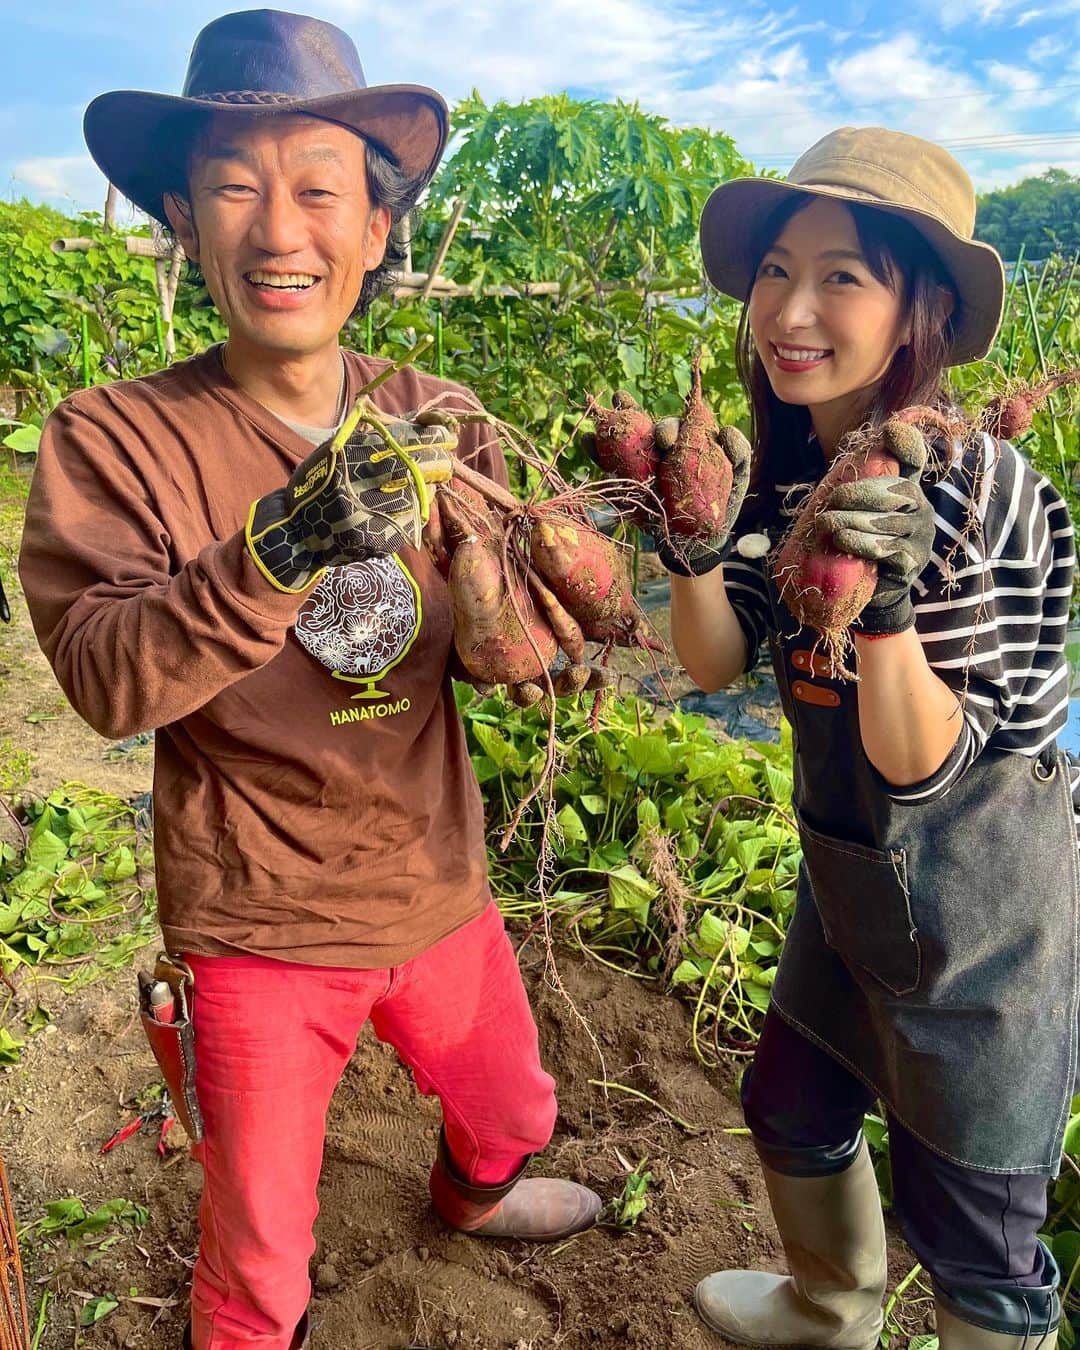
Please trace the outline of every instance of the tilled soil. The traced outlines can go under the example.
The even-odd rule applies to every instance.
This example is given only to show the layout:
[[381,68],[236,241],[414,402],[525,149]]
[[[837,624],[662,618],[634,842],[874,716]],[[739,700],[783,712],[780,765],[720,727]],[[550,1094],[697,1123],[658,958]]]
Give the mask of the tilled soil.
[[[607,1201],[620,1194],[628,1169],[645,1159],[654,1177],[644,1215],[627,1233],[608,1225],[551,1248],[485,1242],[448,1231],[432,1214],[425,1184],[439,1123],[438,1104],[419,1096],[391,1050],[365,1032],[331,1106],[321,1189],[313,1310],[313,1350],[421,1350],[561,1347],[566,1350],[625,1343],[649,1350],[704,1350],[725,1344],[700,1327],[689,1300],[695,1281],[713,1268],[749,1265],[784,1268],[751,1146],[738,1131],[737,1061],[704,1071],[691,1051],[689,1012],[654,986],[569,954],[559,955],[560,979],[603,1050],[603,1066],[576,1013],[545,977],[543,954],[534,939],[521,953],[546,1065],[558,1080],[561,1111],[553,1143],[536,1168],[591,1184]],[[118,1197],[146,1205],[150,1217],[141,1231],[112,1230],[101,1245],[69,1248],[67,1242],[24,1238],[24,1258],[33,1312],[50,1292],[40,1350],[79,1346],[171,1350],[179,1345],[196,1245],[200,1171],[182,1148],[160,1157],[148,1131],[101,1157],[100,1144],[134,1115],[133,1102],[159,1076],[135,1017],[134,980],[130,970],[66,997],[45,983],[38,992],[56,1020],[28,1041],[19,1065],[0,1074],[0,1150],[8,1163],[19,1223],[32,1226],[48,1201],[78,1195],[90,1209]],[[73,777],[133,800],[150,788],[150,747],[113,747],[89,730],[67,705],[34,641],[12,566],[3,570],[15,622],[0,631],[0,741],[33,753],[29,787],[42,793]],[[77,1323],[90,1298],[107,1293],[119,1298],[117,1310],[83,1331]],[[595,1084],[604,1079],[644,1093],[693,1128],[686,1130],[648,1102]],[[910,1254],[894,1240],[891,1287],[912,1267]],[[2,538],[7,563],[14,539]]]
[[[647,1102],[590,1083],[605,1077],[588,1037],[565,998],[544,979],[542,954],[528,945],[522,955],[547,1065],[559,1079],[560,1115],[553,1144],[535,1167],[593,1185],[607,1200],[620,1193],[628,1167],[646,1158],[653,1177],[647,1209],[631,1232],[604,1226],[554,1248],[471,1239],[446,1229],[432,1213],[425,1185],[440,1117],[437,1104],[419,1096],[392,1051],[366,1032],[331,1104],[321,1189],[313,1312],[315,1350],[563,1347],[570,1350],[622,1342],[651,1350],[704,1350],[724,1344],[700,1327],[689,1300],[695,1282],[711,1269],[748,1265],[780,1270],[784,1266],[751,1147],[738,1129],[737,1064],[703,1071],[690,1049],[688,1010],[670,997],[579,957],[560,956],[561,979],[603,1049],[607,1079],[643,1092],[698,1131],[690,1133]],[[89,1266],[80,1250],[30,1241],[23,1252],[34,1307],[46,1287],[55,1291],[41,1350],[77,1345],[164,1350],[178,1346],[197,1238],[198,1168],[182,1150],[160,1158],[150,1132],[142,1132],[104,1158],[99,1144],[133,1114],[126,1105],[157,1076],[134,1015],[130,972],[55,1003],[56,1030],[31,1038],[19,1067],[5,1076],[0,1130],[21,1222],[33,1220],[49,1200],[76,1193],[90,1207],[120,1196],[147,1205],[150,1220],[139,1233],[127,1233]],[[77,1315],[89,1294],[119,1294],[120,1308],[75,1340]],[[895,1241],[893,1284],[911,1265],[910,1255]]]

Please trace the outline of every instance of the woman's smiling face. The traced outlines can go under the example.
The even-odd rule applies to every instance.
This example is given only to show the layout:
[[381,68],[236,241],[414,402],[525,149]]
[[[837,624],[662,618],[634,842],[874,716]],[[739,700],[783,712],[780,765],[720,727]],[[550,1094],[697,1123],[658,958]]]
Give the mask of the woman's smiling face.
[[841,202],[819,197],[791,217],[764,257],[755,276],[749,302],[749,323],[754,343],[776,396],[786,403],[806,406],[814,419],[845,426],[857,424],[875,386],[887,372],[897,350],[908,340],[905,306],[898,275],[894,290],[876,278],[863,255],[853,215]]

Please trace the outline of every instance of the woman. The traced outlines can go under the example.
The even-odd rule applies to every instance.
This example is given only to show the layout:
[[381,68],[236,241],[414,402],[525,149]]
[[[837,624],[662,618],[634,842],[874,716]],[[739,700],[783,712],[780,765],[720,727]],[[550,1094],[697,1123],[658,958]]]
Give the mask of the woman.
[[[766,639],[795,739],[795,796],[804,853],[797,904],[760,1044],[743,1086],[743,1102],[791,1270],[789,1277],[733,1270],[707,1276],[694,1296],[703,1320],[730,1341],[859,1348],[877,1345],[886,1272],[884,1224],[861,1121],[878,1096],[888,1112],[897,1211],[907,1239],[932,1279],[942,1347],[1054,1343],[1060,1314],[1057,1267],[1037,1235],[1046,1210],[1046,1179],[1057,1171],[1077,1062],[1077,848],[1069,770],[1054,742],[1066,719],[1068,681],[1063,649],[1074,558],[1069,514],[1054,489],[1011,447],[971,430],[952,444],[936,438],[933,458],[902,453],[899,474],[837,487],[818,526],[825,541],[878,564],[878,585],[853,634],[856,680],[838,679],[779,597],[766,560],[746,560],[720,535],[706,545],[671,537],[660,551],[671,571],[673,642],[689,673],[704,690],[719,689],[752,664]],[[774,545],[851,430],[915,403],[947,408],[943,370],[987,354],[1000,320],[1004,277],[997,253],[971,238],[976,205],[968,176],[941,148],[896,132],[847,128],[828,135],[798,161],[787,182],[749,178],[720,186],[706,205],[700,230],[707,275],[721,291],[744,300],[740,371],[751,406],[755,473],[733,537],[763,530]]]

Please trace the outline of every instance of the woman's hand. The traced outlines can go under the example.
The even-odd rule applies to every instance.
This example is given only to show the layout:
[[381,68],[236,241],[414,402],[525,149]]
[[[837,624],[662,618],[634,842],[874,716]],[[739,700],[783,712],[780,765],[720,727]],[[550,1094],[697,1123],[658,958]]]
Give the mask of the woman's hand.
[[[739,433],[724,434],[722,443],[732,467],[732,485],[727,507],[720,528],[710,537],[691,537],[668,529],[662,516],[654,526],[658,557],[669,572],[684,577],[705,575],[719,565],[731,531],[742,507],[749,483],[752,458],[750,445]],[[680,431],[680,418],[670,417],[657,422],[655,428],[655,446],[661,460],[676,446]]]
[[835,489],[817,524],[818,534],[836,550],[878,564],[878,578],[875,591],[856,622],[856,631],[877,635],[896,634],[914,625],[914,612],[910,588],[929,562],[935,534],[933,510],[918,481],[897,476],[879,476],[841,484]]
[[922,435],[911,437],[911,428],[904,427],[905,437],[891,437],[889,423],[883,428],[884,448],[898,463],[899,474],[864,478],[837,485],[815,526],[822,540],[841,552],[878,564],[878,581],[873,595],[855,624],[856,631],[882,636],[902,632],[914,625],[914,610],[910,595],[912,586],[930,560],[935,531],[933,510],[919,482],[928,454]]
[[892,438],[886,423],[884,447],[898,463],[899,473],[839,484],[816,524],[821,536],[835,549],[878,564],[876,590],[853,627],[859,674],[858,699],[861,740],[868,759],[889,783],[904,788],[932,777],[946,761],[962,731],[963,719],[957,695],[931,670],[916,631],[911,587],[930,561],[935,535],[934,512],[919,482],[928,455],[923,437]]

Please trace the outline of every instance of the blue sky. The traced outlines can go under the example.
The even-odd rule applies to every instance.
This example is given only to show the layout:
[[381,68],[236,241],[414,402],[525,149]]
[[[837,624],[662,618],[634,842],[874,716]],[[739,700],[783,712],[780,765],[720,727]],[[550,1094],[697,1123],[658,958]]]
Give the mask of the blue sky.
[[[841,124],[884,124],[938,140],[956,153],[981,189],[1007,184],[1056,164],[1080,175],[1080,0],[815,0],[786,9],[749,0],[714,5],[675,0],[310,0],[311,11],[344,27],[357,42],[370,83],[397,80],[432,84],[452,101],[476,86],[487,99],[518,99],[567,88],[578,94],[629,98],[682,124],[704,124],[731,133],[741,151],[760,165],[784,171],[819,136]],[[0,0],[4,46],[0,61],[0,194],[49,201],[64,208],[101,208],[105,186],[81,142],[81,117],[87,101],[107,88],[180,89],[192,40],[204,22],[237,6],[208,0]]]

